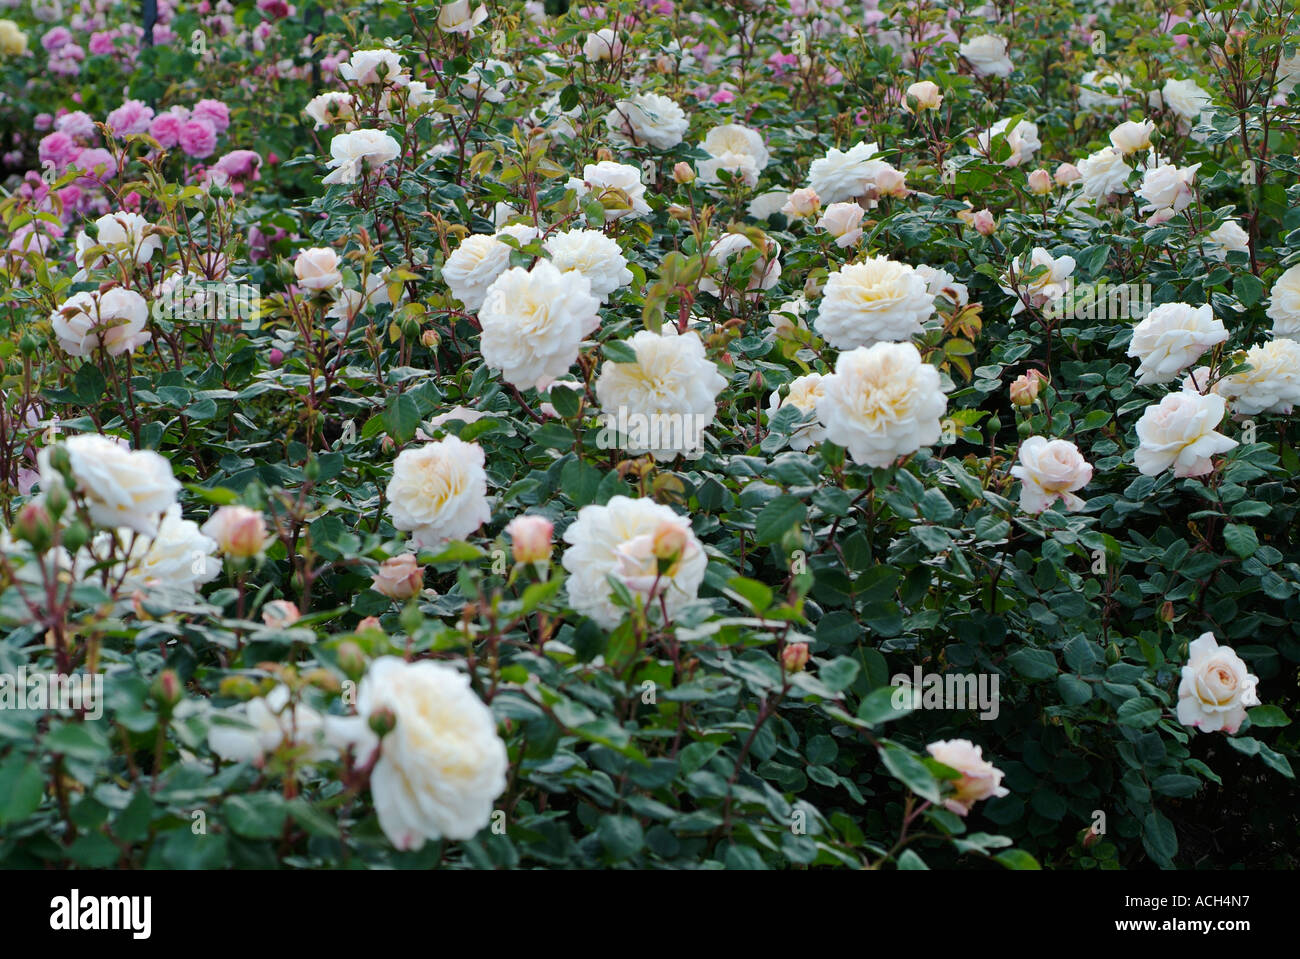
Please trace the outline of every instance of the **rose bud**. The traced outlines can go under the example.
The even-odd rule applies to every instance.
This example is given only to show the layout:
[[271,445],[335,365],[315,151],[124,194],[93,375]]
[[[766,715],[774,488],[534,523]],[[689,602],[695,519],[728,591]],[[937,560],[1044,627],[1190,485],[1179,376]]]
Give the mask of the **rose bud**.
[[[355,642],[345,640],[337,649],[337,660],[340,669],[353,680],[359,679],[365,672],[367,667],[367,661],[361,649]],[[364,632],[365,620],[357,628],[357,632]],[[376,629],[378,624],[376,620]]]
[[420,567],[414,554],[406,553],[386,560],[381,564],[372,581],[372,589],[391,599],[398,600],[406,600],[416,595],[423,586],[424,576],[424,569]]
[[973,214],[972,225],[981,235],[988,236],[992,235],[996,229],[996,221],[989,210],[983,209]]
[[673,179],[680,184],[688,184],[692,182],[696,179],[696,173],[690,164],[684,161],[680,161],[673,166]]
[[301,614],[297,606],[290,602],[283,600],[275,600],[267,603],[262,607],[261,614],[264,623],[271,628],[281,629],[286,628],[298,620]]
[[1076,166],[1072,163],[1064,162],[1059,165],[1054,174],[1054,179],[1057,185],[1063,187],[1081,179],[1082,175]]
[[284,352],[278,348],[273,348],[268,352],[268,361],[271,367],[278,367],[283,363],[284,357]]
[[688,533],[679,523],[667,522],[661,522],[654,531],[651,546],[653,555],[662,563],[667,563],[670,567],[681,558],[688,545]]
[[216,541],[221,554],[239,558],[251,558],[260,554],[264,548],[269,535],[261,512],[239,505],[219,507],[201,529],[201,533]]
[[786,672],[793,673],[803,671],[810,659],[810,650],[807,643],[793,643],[784,648],[781,655],[782,665]]
[[1028,175],[1028,188],[1030,193],[1036,195],[1045,195],[1050,193],[1052,189],[1052,179],[1048,172],[1044,169],[1040,168],[1033,171]]
[[513,519],[504,530],[511,540],[512,554],[516,563],[545,563],[549,561],[552,551],[553,522],[543,517],[534,515],[522,515]]
[[331,289],[342,282],[338,254],[329,247],[306,249],[299,253],[294,263],[294,273],[300,286],[313,292]]
[[1010,387],[1010,397],[1013,404],[1022,407],[1027,407],[1031,405],[1037,400],[1040,390],[1040,385],[1045,379],[1039,371],[1032,370],[1014,379]]
[[18,539],[31,545],[37,554],[43,553],[52,545],[55,528],[51,516],[43,504],[39,502],[28,502],[19,511],[13,528]]
[[368,722],[370,729],[381,738],[385,736],[395,728],[397,721],[397,717],[389,707],[381,707],[370,712]]
[[176,672],[170,669],[166,669],[159,673],[151,687],[150,693],[155,702],[162,708],[164,712],[169,712],[180,700],[182,692],[182,685]]
[[905,92],[904,100],[905,108],[916,116],[924,110],[938,110],[943,100],[943,96],[939,87],[934,82],[926,80],[914,83],[909,86]]
[[790,219],[797,219],[814,215],[820,210],[821,202],[817,193],[812,188],[801,188],[793,191],[785,204],[781,207],[781,212]]
[[428,329],[422,332],[420,339],[421,343],[427,348],[434,349],[440,344],[440,337],[436,330]]

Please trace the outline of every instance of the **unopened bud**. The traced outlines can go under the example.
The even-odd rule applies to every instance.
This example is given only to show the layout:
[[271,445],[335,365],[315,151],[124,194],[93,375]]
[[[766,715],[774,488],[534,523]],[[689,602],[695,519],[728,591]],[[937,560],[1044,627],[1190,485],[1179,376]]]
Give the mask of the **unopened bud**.
[[[366,659],[361,649],[355,642],[345,641],[339,645],[337,652],[337,660],[339,667],[350,679],[357,680],[365,673],[367,666]],[[358,627],[358,632],[369,631],[362,628],[367,624],[363,621]],[[374,626],[378,626],[377,619]]]
[[247,701],[260,695],[260,686],[247,676],[234,675],[225,677],[219,682],[218,691],[220,696],[241,701]]
[[1052,179],[1048,172],[1044,169],[1040,169],[1033,170],[1028,176],[1028,188],[1030,193],[1036,195],[1045,195],[1050,193],[1052,189]]
[[543,517],[534,515],[524,515],[514,518],[507,526],[505,531],[511,540],[512,555],[516,563],[545,563],[549,561],[552,551],[553,522]]
[[423,346],[430,349],[436,349],[440,342],[440,337],[436,330],[430,329],[426,329],[421,334],[420,340]]
[[151,697],[166,713],[170,713],[171,709],[180,701],[182,690],[182,684],[176,672],[171,669],[164,669],[155,679],[150,690]]
[[1159,612],[1159,618],[1162,623],[1168,624],[1173,622],[1175,618],[1175,610],[1172,602],[1167,600],[1161,606]]
[[795,673],[803,671],[810,659],[810,649],[807,643],[794,643],[786,646],[781,653],[782,665],[786,672]]
[[37,554],[42,554],[53,544],[55,525],[45,505],[39,502],[29,502],[19,510],[13,529],[18,539],[29,544]]
[[370,713],[368,717],[368,724],[370,728],[378,737],[383,738],[395,728],[397,719],[393,711],[386,707],[381,707]]
[[688,184],[693,182],[696,178],[696,173],[693,167],[688,163],[684,161],[680,161],[673,166],[673,177],[674,181],[680,184]]

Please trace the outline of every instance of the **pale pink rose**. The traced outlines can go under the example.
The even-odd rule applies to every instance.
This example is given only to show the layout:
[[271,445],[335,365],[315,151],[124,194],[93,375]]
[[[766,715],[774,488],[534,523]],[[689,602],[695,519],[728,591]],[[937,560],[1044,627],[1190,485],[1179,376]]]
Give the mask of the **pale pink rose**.
[[420,567],[414,554],[404,553],[384,561],[374,575],[372,582],[372,589],[391,599],[400,601],[416,596],[423,586],[424,569]]
[[505,532],[511,539],[513,559],[518,563],[544,563],[549,560],[552,552],[553,525],[551,521],[541,516],[526,514],[515,518],[507,525]]
[[1004,773],[982,758],[982,749],[969,741],[959,739],[931,743],[925,748],[935,760],[961,773],[960,779],[950,783],[955,792],[942,803],[948,810],[960,816],[966,816],[977,801],[1006,796],[1010,793],[1001,783]]

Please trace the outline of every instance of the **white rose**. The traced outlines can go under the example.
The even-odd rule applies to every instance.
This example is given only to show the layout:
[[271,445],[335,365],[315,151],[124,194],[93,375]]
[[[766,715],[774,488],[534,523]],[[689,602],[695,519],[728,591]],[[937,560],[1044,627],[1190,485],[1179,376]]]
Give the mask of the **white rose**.
[[551,235],[543,244],[553,264],[562,272],[577,271],[589,280],[592,292],[603,302],[616,290],[631,283],[633,278],[618,242],[597,230],[576,229]]
[[823,396],[818,400],[817,411],[830,441],[846,448],[855,462],[877,468],[888,467],[900,456],[908,455],[937,441],[941,434],[940,420],[947,408],[947,399],[941,389],[939,371],[923,361],[917,348],[910,343],[881,343],[839,354],[834,373],[822,379]]
[[315,129],[320,129],[329,125],[337,119],[350,120],[354,117],[353,97],[348,93],[340,91],[328,91],[311,99],[303,110],[314,122]]
[[339,257],[332,248],[309,248],[300,252],[294,261],[294,272],[300,286],[308,290],[317,291],[329,290],[339,285],[342,281]]
[[349,60],[338,67],[341,78],[364,85],[385,84],[393,84],[402,85],[409,81],[409,74],[405,73],[400,55],[393,51],[385,49],[373,49],[354,52]]
[[811,306],[806,297],[801,294],[777,307],[769,315],[768,320],[774,332],[779,335],[784,332],[797,328],[807,329],[803,319],[810,310]]
[[482,357],[489,367],[500,371],[507,382],[521,389],[532,387],[543,390],[552,381],[566,374],[577,358],[583,340],[600,325],[599,302],[592,294],[590,281],[579,271],[564,272],[545,259],[537,261],[530,271],[518,266],[507,270],[489,287],[479,311]]
[[[125,527],[147,536],[153,536],[157,531],[160,519],[175,502],[181,485],[174,477],[169,462],[155,451],[133,450],[125,442],[99,434],[81,434],[69,437],[63,444],[68,453],[75,489],[85,498],[92,523],[107,529]],[[50,464],[50,447],[37,453],[42,490],[62,481]]]
[[944,296],[958,308],[965,307],[969,302],[969,294],[966,285],[957,282],[954,276],[945,270],[922,264],[915,267],[916,271],[926,282],[928,291],[933,297]]
[[[783,400],[778,389],[770,394],[768,408],[769,420],[776,414],[782,405],[791,405],[805,414],[815,414],[818,400],[823,396],[822,375],[814,372],[797,378],[790,383],[787,396]],[[814,421],[798,427],[789,439],[789,446],[796,451],[803,452],[825,439],[825,428],[818,422]]]
[[84,232],[77,236],[75,262],[84,269],[91,269],[105,264],[105,258],[101,255],[90,263],[85,263],[85,251],[93,246],[103,247],[109,252],[140,265],[148,262],[163,245],[163,239],[150,231],[151,226],[145,218],[137,214],[126,212],[120,212],[99,217],[95,222],[97,230],[96,236],[93,240]]
[[1220,262],[1224,262],[1230,252],[1249,253],[1249,234],[1234,220],[1228,220],[1215,230],[1205,235],[1205,246],[1207,255]]
[[976,138],[978,144],[969,151],[973,155],[990,158],[993,140],[1003,134],[1010,151],[1009,157],[999,162],[1005,167],[1014,168],[1030,161],[1041,145],[1036,124],[1023,120],[1018,121],[1008,130],[1009,120],[1003,119],[996,122]]
[[821,202],[815,191],[810,188],[800,188],[791,192],[789,198],[779,211],[792,220],[813,216],[820,208]]
[[[561,562],[568,574],[566,585],[570,606],[606,629],[614,629],[627,613],[612,601],[613,590],[606,577],[613,575],[649,608],[658,608],[661,599],[670,619],[696,597],[707,567],[707,557],[687,518],[678,515],[669,507],[650,500],[613,496],[606,505],[590,505],[580,508],[576,521],[566,529],[563,538],[568,545]],[[656,549],[656,541],[674,540],[678,545],[675,556],[661,561]]]
[[605,61],[616,59],[623,55],[623,45],[615,30],[608,28],[603,28],[588,35],[583,45],[583,53],[586,58],[594,62]]
[[1185,209],[1195,197],[1194,185],[1196,172],[1201,164],[1197,163],[1187,168],[1177,168],[1170,164],[1163,164],[1145,171],[1137,196],[1144,201],[1142,213],[1154,211],[1160,220],[1166,219]]
[[882,171],[892,169],[888,163],[875,158],[879,152],[877,143],[858,142],[847,151],[832,149],[822,158],[813,161],[809,168],[809,184],[825,204],[854,200],[870,193]]
[[759,177],[759,169],[753,157],[749,154],[728,152],[712,156],[698,163],[698,174],[701,184],[709,188],[711,193],[718,194],[723,191],[723,179],[721,173],[728,173],[733,181],[741,183],[747,188],[756,187]]
[[918,114],[926,110],[937,111],[942,103],[943,96],[939,87],[934,82],[926,80],[913,83],[907,87],[903,101],[904,109]]
[[380,741],[381,755],[372,772],[370,786],[381,829],[398,850],[419,850],[428,839],[468,840],[474,837],[490,820],[494,802],[507,786],[508,755],[492,712],[471,689],[468,676],[447,665],[426,660],[411,664],[391,655],[375,659],[358,687],[358,714],[365,719],[384,709],[397,718],[394,728]]
[[1208,733],[1221,730],[1234,735],[1246,717],[1246,708],[1260,704],[1257,692],[1258,681],[1232,647],[1219,645],[1212,632],[1206,632],[1188,645],[1188,664],[1182,668],[1177,715],[1179,722]]
[[644,92],[616,102],[606,119],[612,142],[626,146],[647,145],[658,150],[668,150],[681,143],[686,132],[689,122],[683,110],[673,100],[658,94]]
[[1184,303],[1166,303],[1156,307],[1135,326],[1127,355],[1140,359],[1138,383],[1144,385],[1169,382],[1210,348],[1228,339],[1228,332],[1208,304],[1197,307]]
[[286,743],[304,749],[304,758],[311,763],[334,758],[337,752],[330,743],[330,726],[341,721],[343,717],[329,717],[302,703],[291,703],[289,689],[280,683],[266,695],[213,713],[208,732],[208,743],[213,752],[228,761],[262,765],[266,754]]
[[1013,72],[1014,65],[1007,55],[1007,40],[995,35],[985,34],[968,39],[960,44],[959,53],[971,66],[974,73],[979,76],[990,76],[1006,78]]
[[442,269],[442,275],[454,297],[462,302],[469,312],[480,310],[491,284],[509,268],[512,248],[497,238],[504,233],[515,238],[522,248],[538,235],[536,229],[525,224],[502,229],[497,235],[474,234],[465,238],[447,260]]
[[926,280],[910,266],[882,257],[872,257],[862,262],[843,266],[828,276],[814,328],[834,347],[841,350],[867,346],[880,342],[903,342],[922,332],[924,324],[934,313],[934,297],[928,290]]
[[480,65],[474,65],[462,78],[461,93],[475,99],[480,97],[488,103],[502,103],[513,84],[514,69],[511,65],[501,60],[488,58]]
[[71,356],[86,358],[92,356],[101,348],[111,356],[133,351],[152,337],[145,329],[149,315],[147,303],[139,293],[118,286],[103,292],[91,291],[74,294],[50,315],[50,322],[61,347]]
[[1155,129],[1154,121],[1145,120],[1140,122],[1132,121],[1125,121],[1113,129],[1109,136],[1109,140],[1114,148],[1127,156],[1149,148],[1151,144],[1151,136]]
[[1244,359],[1252,369],[1221,378],[1214,386],[1214,392],[1226,398],[1233,412],[1238,415],[1252,416],[1263,412],[1289,414],[1300,401],[1300,343],[1288,338],[1278,338],[1252,347],[1246,351]]
[[700,147],[715,158],[728,154],[737,154],[751,157],[755,168],[759,173],[770,163],[770,155],[761,136],[757,131],[739,124],[726,124],[710,128]]
[[[733,310],[742,297],[735,284],[739,278],[735,261],[755,246],[744,234],[728,233],[719,239],[709,250],[709,270],[699,283],[700,290],[722,298]],[[779,280],[781,275],[781,264],[775,252],[769,255],[760,254],[752,266],[743,298],[751,299],[756,295],[755,291],[771,289]]]
[[836,238],[836,247],[847,248],[856,244],[863,234],[862,223],[866,211],[857,203],[841,203],[831,203],[824,211],[816,226],[825,230]]
[[385,495],[389,502],[386,511],[396,529],[413,533],[413,542],[419,547],[433,548],[450,539],[461,539],[472,533],[492,517],[488,502],[484,452],[478,444],[464,442],[452,435],[443,439],[403,450],[396,458]]
[[1067,511],[1076,511],[1083,508],[1085,502],[1074,493],[1092,479],[1093,467],[1086,462],[1075,444],[1067,440],[1032,436],[1022,443],[1019,453],[1019,465],[1012,467],[1011,474],[1022,481],[1020,508],[1029,513],[1039,513],[1050,507],[1057,498],[1061,499]]
[[569,187],[576,189],[580,196],[592,191],[599,200],[607,194],[620,193],[626,197],[631,209],[619,210],[607,210],[607,218],[612,220],[627,216],[638,217],[648,215],[651,211],[645,200],[645,186],[641,180],[641,171],[636,167],[609,161],[603,161],[585,166],[582,180],[569,180]]
[[1081,185],[1084,195],[1099,202],[1110,195],[1128,192],[1126,181],[1132,170],[1124,161],[1124,156],[1117,150],[1112,147],[1106,147],[1081,161],[1078,165],[1078,170],[1081,176]]
[[1153,106],[1169,110],[1188,123],[1195,123],[1211,108],[1212,100],[1211,95],[1193,81],[1176,79],[1168,79],[1160,91],[1153,91],[1149,99]]
[[1300,338],[1300,265],[1295,265],[1284,272],[1276,281],[1270,291],[1270,304],[1266,314],[1273,322],[1272,335],[1279,337]]
[[954,793],[943,801],[945,808],[958,815],[965,816],[970,812],[975,802],[1008,795],[1010,791],[1001,785],[1004,773],[982,758],[982,748],[967,740],[950,740],[931,743],[925,748],[935,760],[961,773],[961,778],[951,783]]
[[783,190],[772,190],[763,193],[754,198],[747,206],[747,214],[754,219],[762,221],[781,211],[791,195]]
[[698,452],[702,434],[716,416],[716,398],[727,382],[714,363],[706,358],[703,342],[695,331],[678,334],[674,328],[666,326],[660,334],[641,329],[626,342],[636,355],[635,363],[604,362],[594,388],[601,411],[602,431],[612,434],[601,448],[621,448],[634,455],[649,452],[658,460],[671,460],[680,454]]
[[444,32],[472,36],[475,27],[485,21],[488,15],[485,7],[481,5],[471,11],[469,0],[453,0],[453,2],[442,4],[437,21],[438,26]]
[[1140,445],[1134,455],[1136,466],[1143,475],[1154,476],[1172,467],[1176,477],[1202,476],[1213,470],[1212,456],[1229,451],[1238,445],[1237,441],[1215,432],[1225,413],[1225,399],[1217,395],[1206,395],[1184,390],[1167,394],[1160,403],[1147,407],[1137,424],[1136,430]]
[[116,531],[116,539],[125,558],[115,569],[114,578],[122,577],[122,590],[128,594],[138,589],[147,591],[155,587],[160,587],[196,592],[198,587],[215,579],[222,572],[222,562],[216,556],[218,547],[215,541],[201,532],[197,524],[182,518],[180,504],[174,502],[164,514],[154,536],[136,536],[134,530],[125,527]]
[[1085,110],[1122,106],[1126,101],[1126,94],[1132,86],[1132,80],[1125,75],[1116,73],[1102,74],[1098,71],[1089,71],[1080,78],[1079,104]]
[[[1004,292],[1016,297],[1016,303],[1011,316],[1017,315],[1027,308],[1025,300],[1029,301],[1028,305],[1038,309],[1049,307],[1064,296],[1069,288],[1069,280],[1076,265],[1074,259],[1067,255],[1054,259],[1045,248],[1035,247],[1031,252],[1028,264],[1024,264],[1023,256],[1016,258],[1012,263],[1008,285],[1001,287]],[[1040,268],[1045,268],[1045,272],[1033,279],[1025,279]],[[1012,278],[1019,289],[1019,293],[1010,285]]]
[[327,166],[333,170],[321,180],[323,184],[346,184],[356,182],[361,176],[364,164],[371,170],[377,170],[400,155],[401,149],[397,141],[381,131],[369,129],[362,129],[337,135],[332,139],[330,148],[331,158]]

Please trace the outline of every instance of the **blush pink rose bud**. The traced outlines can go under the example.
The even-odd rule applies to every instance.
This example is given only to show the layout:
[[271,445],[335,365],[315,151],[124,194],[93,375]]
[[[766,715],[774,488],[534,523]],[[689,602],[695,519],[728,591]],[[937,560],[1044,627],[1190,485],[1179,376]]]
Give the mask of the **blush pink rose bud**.
[[1064,162],[1059,165],[1054,174],[1054,180],[1058,186],[1064,187],[1081,179],[1082,175],[1078,168],[1072,163]]
[[863,235],[862,222],[865,212],[861,206],[856,203],[839,202],[832,204],[826,208],[816,225],[836,238],[836,245],[842,249],[854,245]]
[[381,564],[372,581],[372,589],[391,599],[398,600],[406,600],[416,595],[423,586],[424,569],[420,567],[414,554],[406,553],[386,560]]
[[938,85],[931,81],[920,81],[909,86],[905,92],[904,104],[908,112],[915,114],[928,110],[938,110],[943,100],[943,96]]
[[182,684],[176,672],[170,669],[166,669],[159,673],[151,687],[151,695],[154,700],[165,712],[169,712],[180,700],[182,693]]
[[781,208],[781,212],[790,219],[803,218],[816,214],[820,208],[821,202],[817,193],[811,188],[800,188],[792,192],[788,200]]
[[516,563],[545,563],[549,561],[552,551],[553,522],[543,517],[534,515],[524,515],[514,518],[507,526],[505,531],[511,540],[512,555]]
[[1052,179],[1048,172],[1044,169],[1040,169],[1033,170],[1028,176],[1028,188],[1030,193],[1036,195],[1045,195],[1050,193],[1052,189]]
[[[351,641],[345,641],[338,646],[337,653],[337,661],[340,668],[351,679],[356,680],[363,676],[367,667],[366,659],[359,645]],[[374,617],[369,617],[357,626],[357,632],[365,632],[366,623]],[[378,629],[378,620],[374,620],[375,626]]]
[[279,629],[287,628],[301,617],[301,613],[296,605],[286,600],[275,600],[267,603],[262,607],[261,614],[263,622],[269,627]]
[[987,208],[974,213],[972,220],[972,224],[976,231],[985,236],[990,236],[996,231],[996,221],[991,212]]
[[283,351],[277,348],[272,348],[268,355],[268,362],[273,367],[278,367],[283,363],[284,357]]
[[696,179],[696,175],[695,171],[690,164],[684,161],[680,161],[673,166],[673,179],[680,184],[688,184],[692,182]]
[[1032,369],[1013,380],[1010,389],[1010,397],[1013,404],[1022,407],[1027,407],[1031,405],[1037,400],[1041,385],[1047,379],[1038,369]]
[[337,252],[329,248],[310,248],[299,253],[294,263],[294,272],[299,284],[306,289],[317,292],[333,288],[342,282]]
[[239,505],[220,507],[203,526],[200,532],[216,541],[221,554],[237,558],[251,558],[261,554],[269,535],[261,512]]
[[54,533],[54,523],[47,509],[40,502],[29,502],[22,507],[17,515],[14,530],[17,538],[29,544],[38,554],[44,552],[52,545]]
[[786,646],[783,650],[781,656],[783,668],[786,672],[795,673],[803,671],[810,659],[810,649],[807,643],[794,643]]

